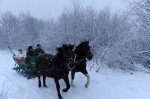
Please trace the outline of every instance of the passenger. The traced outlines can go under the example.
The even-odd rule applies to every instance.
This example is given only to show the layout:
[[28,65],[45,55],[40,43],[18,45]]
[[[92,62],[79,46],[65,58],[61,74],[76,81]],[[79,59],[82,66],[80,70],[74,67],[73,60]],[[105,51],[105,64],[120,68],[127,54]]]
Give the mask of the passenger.
[[27,63],[30,68],[31,64],[29,60],[30,55],[31,56],[35,56],[32,46],[29,46],[26,54],[26,60],[25,58],[26,62],[26,65]]
[[37,44],[37,47],[34,51],[35,55],[38,56],[44,54],[45,54],[44,50],[42,49],[40,44]]
[[32,46],[29,46],[26,54],[26,57],[31,56],[35,56]]
[[18,55],[16,57],[14,54],[14,58],[19,61],[17,62],[19,63],[23,63],[21,62],[25,61],[25,57],[26,57],[22,50],[22,49],[17,50],[19,51]]

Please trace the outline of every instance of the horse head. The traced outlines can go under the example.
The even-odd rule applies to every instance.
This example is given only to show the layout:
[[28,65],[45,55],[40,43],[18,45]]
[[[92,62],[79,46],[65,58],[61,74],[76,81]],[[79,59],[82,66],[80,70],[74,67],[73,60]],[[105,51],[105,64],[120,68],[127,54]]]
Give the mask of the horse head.
[[59,63],[61,64],[57,66],[68,66],[66,67],[70,70],[72,70],[71,66],[70,65],[74,62],[75,54],[73,50],[74,49],[74,45],[69,45],[65,44],[61,47],[57,48],[58,53],[56,55],[57,58],[56,58],[58,62]]
[[93,56],[93,55],[90,49],[89,41],[86,41],[82,42],[76,47],[75,52],[77,56],[77,59],[81,59],[88,58],[86,59],[91,60]]

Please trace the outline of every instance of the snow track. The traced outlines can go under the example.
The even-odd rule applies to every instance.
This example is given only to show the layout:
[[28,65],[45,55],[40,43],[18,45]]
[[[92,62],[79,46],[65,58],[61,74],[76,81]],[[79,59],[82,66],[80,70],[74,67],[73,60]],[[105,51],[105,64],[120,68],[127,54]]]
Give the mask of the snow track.
[[[132,75],[131,74],[120,71],[115,71],[108,69],[102,69],[97,73],[93,71],[89,71],[90,77],[91,75],[91,80],[89,88],[85,88],[84,86],[86,82],[86,78],[80,73],[76,73],[74,84],[77,86],[74,88],[71,87],[68,93],[65,93],[61,92],[64,99],[150,99],[150,75],[138,72],[137,72]],[[20,75],[10,68],[13,68],[14,64],[11,53],[7,51],[0,51],[0,89],[2,89],[4,83],[7,93],[8,91],[8,95],[7,99],[58,99],[54,81],[53,80],[52,78],[47,78],[47,84],[48,88],[43,88],[45,87],[38,88],[38,82],[37,78],[28,80],[24,77]],[[65,84],[62,79],[61,81],[60,79],[60,85],[61,89],[65,88]]]

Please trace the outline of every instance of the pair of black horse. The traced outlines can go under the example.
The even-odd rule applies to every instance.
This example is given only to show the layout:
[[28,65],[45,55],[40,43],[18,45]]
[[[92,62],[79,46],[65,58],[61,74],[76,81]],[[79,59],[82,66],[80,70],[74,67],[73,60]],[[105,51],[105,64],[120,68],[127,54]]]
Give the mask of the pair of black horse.
[[93,55],[92,54],[90,50],[89,41],[83,41],[85,42],[81,42],[75,49],[74,46],[75,45],[65,45],[65,44],[61,47],[57,48],[57,54],[55,56],[49,55],[42,55],[38,57],[37,65],[38,75],[38,86],[41,87],[41,83],[40,76],[43,76],[43,86],[46,87],[47,87],[46,82],[46,77],[54,78],[54,79],[56,86],[59,99],[63,99],[60,93],[60,89],[59,80],[62,79],[63,79],[66,84],[66,88],[62,90],[64,91],[62,92],[67,92],[69,90],[70,86],[69,79],[68,74],[69,76],[69,71],[71,71],[71,78],[72,78],[71,82],[71,86],[75,87],[74,86],[73,81],[74,80],[75,72],[80,72],[84,74],[87,78],[87,84],[86,82],[85,87],[88,87],[90,79],[90,77],[86,69],[86,59],[91,60]]

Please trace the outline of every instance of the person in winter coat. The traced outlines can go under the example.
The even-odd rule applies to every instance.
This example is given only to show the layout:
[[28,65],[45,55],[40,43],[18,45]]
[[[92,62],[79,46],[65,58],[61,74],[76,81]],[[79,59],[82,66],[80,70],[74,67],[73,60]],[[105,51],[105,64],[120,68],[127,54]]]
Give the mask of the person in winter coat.
[[31,67],[31,62],[30,64],[29,57],[31,56],[35,56],[32,46],[29,46],[26,54],[26,58],[25,61],[28,66]]
[[32,46],[29,46],[26,54],[27,58],[29,56],[35,56],[35,54],[33,50]]
[[17,60],[18,60],[18,63],[22,63],[25,59],[26,55],[23,53],[22,49],[17,50],[19,51],[18,55],[13,57]]
[[37,44],[37,47],[34,51],[35,55],[38,56],[44,54],[45,54],[44,50],[42,49],[40,44]]

